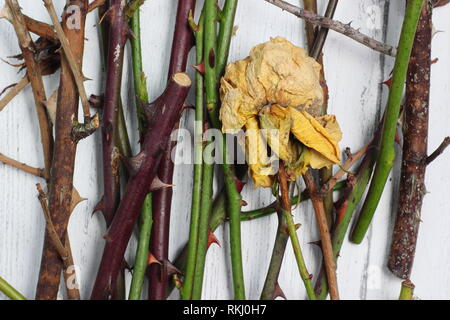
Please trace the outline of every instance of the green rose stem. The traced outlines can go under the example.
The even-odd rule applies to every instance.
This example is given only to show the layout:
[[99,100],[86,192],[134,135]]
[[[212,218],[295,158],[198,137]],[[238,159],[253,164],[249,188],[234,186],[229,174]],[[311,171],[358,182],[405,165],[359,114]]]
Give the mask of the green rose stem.
[[409,60],[412,49],[415,34],[423,2],[423,0],[408,0],[406,7],[406,11],[399,42],[398,49],[393,72],[392,83],[390,88],[381,141],[379,148],[379,153],[375,170],[369,189],[367,198],[366,198],[361,212],[351,236],[351,241],[358,244],[361,243],[369,227],[376,209],[395,159],[394,140],[400,108],[406,77]]
[[[226,194],[221,191],[214,201],[209,223],[209,229],[212,233],[222,224],[228,221],[226,214]],[[268,216],[276,212],[278,208],[278,202],[276,201],[263,208],[247,211],[241,213],[241,221],[249,221]],[[175,260],[174,265],[184,274],[186,274],[188,243],[183,248]],[[291,199],[291,205],[295,205],[310,199],[310,198],[306,190],[299,195],[293,196]],[[346,185],[346,181],[340,181],[334,186],[333,190],[336,191],[342,190]],[[170,283],[171,288],[167,292],[171,292],[174,283]]]
[[[222,10],[219,15],[217,0],[206,0],[204,7],[204,44],[203,57],[205,68],[205,74],[204,78],[206,98],[206,106],[212,126],[217,129],[221,128],[219,116],[218,81],[223,74],[231,41],[232,31],[237,4],[237,0],[227,0]],[[224,136],[221,136],[217,142],[223,159],[222,167],[225,179],[225,188],[227,196],[228,214],[230,221],[230,233],[231,261],[233,278],[234,294],[235,299],[240,300],[245,299],[245,293],[242,260],[241,243],[240,218],[241,210],[241,198],[240,193],[236,185],[236,178],[233,166],[229,161],[227,148]],[[220,21],[219,40],[218,42],[216,23],[218,19]]]
[[[150,238],[152,223],[152,197],[150,192],[146,197],[142,206],[141,215],[140,231],[134,266],[132,279],[129,296],[128,300],[139,300],[141,296],[145,274],[147,269]],[[134,12],[131,22],[131,27],[134,37],[131,37],[132,59],[135,92],[136,94],[136,105],[138,117],[139,132],[141,136],[144,134],[145,122],[145,113],[142,106],[142,102],[148,102],[148,94],[145,76],[143,72],[140,25],[140,10],[138,7]]]
[[24,296],[18,291],[13,287],[5,280],[1,277],[0,278],[0,291],[2,292],[8,297],[12,300],[26,300],[25,296]]
[[[202,196],[203,155],[203,131],[204,89],[203,76],[200,72],[196,72],[195,79],[196,89],[195,124],[194,169],[192,203],[190,229],[186,260],[185,260],[184,279],[181,291],[182,299],[188,300],[192,298],[192,292],[194,277],[196,266],[197,249],[199,230],[199,224]],[[202,65],[203,57],[204,12],[203,10],[198,25],[195,25],[191,14],[189,22],[194,32],[196,45],[196,62],[198,66]]]
[[307,293],[309,300],[316,300],[316,296],[315,296],[311,281],[312,274],[311,276],[307,270],[297,235],[296,228],[291,211],[291,204],[289,198],[289,190],[288,185],[287,178],[283,162],[281,160],[278,176],[281,194],[281,200],[282,210],[287,227],[289,236],[290,238],[300,275],[304,283]]
[[414,300],[414,295],[413,297],[415,287],[413,283],[409,280],[406,280],[402,282],[400,294],[399,296],[399,300]]

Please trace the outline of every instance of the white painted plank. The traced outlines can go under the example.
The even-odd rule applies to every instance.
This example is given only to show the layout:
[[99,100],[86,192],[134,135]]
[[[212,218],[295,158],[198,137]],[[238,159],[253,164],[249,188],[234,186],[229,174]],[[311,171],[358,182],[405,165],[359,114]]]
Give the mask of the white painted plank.
[[[393,64],[393,58],[382,59],[380,55],[338,34],[331,32],[324,49],[326,74],[330,91],[330,113],[336,114],[344,133],[341,148],[349,147],[355,151],[369,140],[387,100],[386,88],[381,88],[380,82],[388,76]],[[36,195],[35,184],[39,179],[0,164],[0,275],[9,281],[29,298],[34,296],[42,247],[44,223]],[[446,266],[450,263],[449,247],[450,231],[450,204],[445,195],[450,174],[446,169],[450,155],[444,153],[427,171],[427,187],[430,192],[424,200],[423,219],[412,280],[417,286],[417,295],[424,299],[442,299],[450,297],[450,275]],[[386,189],[369,234],[361,246],[345,242],[338,263],[339,283],[342,299],[393,299],[397,298],[400,281],[391,276],[385,267],[393,221],[392,196],[398,183],[398,175],[394,174]],[[88,298],[94,281],[103,246],[104,223],[100,215],[91,216],[92,209],[103,193],[99,133],[79,143],[74,183],[82,196],[89,199],[77,207],[71,219],[69,230],[76,264],[79,270],[82,298]],[[304,46],[303,22],[261,0],[240,0],[236,20],[239,29],[231,44],[230,60],[242,59],[253,46],[275,36],[282,36],[298,45]],[[142,10],[143,61],[151,98],[157,97],[164,88],[176,9],[176,0],[166,1],[146,1]],[[26,88],[0,115],[0,152],[34,166],[43,166],[39,135],[30,87]],[[396,45],[403,13],[402,1],[353,0],[340,2],[335,17],[344,22],[353,21],[352,25],[380,40]],[[276,216],[272,216],[242,224],[245,283],[248,298],[258,299],[264,282],[273,244],[277,222]],[[430,129],[430,150],[437,146],[448,133],[448,120],[450,116],[446,97],[450,84],[448,73],[450,45],[446,33],[441,33],[433,40],[433,56],[441,59],[433,66]],[[210,299],[232,299],[228,226],[218,228],[216,234],[223,247],[212,246],[207,256],[203,297]],[[192,165],[185,164],[176,166],[170,245],[170,259],[174,258],[188,238]],[[98,19],[94,12],[88,17],[86,50],[83,68],[85,75],[96,80],[85,83],[88,93],[101,93],[103,86],[101,77],[102,67],[96,24]],[[312,206],[308,203],[298,207],[294,213],[295,222],[303,224],[298,233],[310,273],[317,274],[321,257],[319,250],[307,243],[319,239]],[[280,276],[280,283],[288,299],[304,299],[306,294],[299,276],[290,244],[289,243]],[[19,52],[12,26],[2,20],[0,58]],[[251,209],[267,205],[272,199],[269,190],[254,190],[249,183],[242,194],[249,205],[244,209]],[[126,109],[134,110],[133,90],[129,51],[126,57],[122,95]],[[25,13],[47,22],[51,21],[39,1],[20,1]],[[446,17],[450,12],[450,7],[436,9],[434,19],[436,28],[446,31],[450,30],[450,23]],[[0,79],[0,88],[15,82],[20,78],[12,67],[3,64]],[[127,117],[134,151],[138,149],[135,120],[133,111]],[[58,86],[59,75],[46,78],[47,95]],[[193,113],[188,110],[180,127],[192,130]],[[136,245],[134,238],[126,255],[132,259]],[[386,22],[385,9],[389,14],[386,36],[383,27]],[[320,0],[320,9],[324,10],[326,1]],[[58,2],[58,10],[62,10],[62,4]],[[192,92],[188,101],[193,102]]]

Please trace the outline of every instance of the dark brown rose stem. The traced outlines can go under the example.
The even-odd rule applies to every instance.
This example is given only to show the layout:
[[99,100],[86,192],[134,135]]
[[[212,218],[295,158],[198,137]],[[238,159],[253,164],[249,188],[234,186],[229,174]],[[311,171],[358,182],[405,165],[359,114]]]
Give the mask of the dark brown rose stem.
[[[74,119],[77,119],[78,113],[79,97],[76,84],[70,67],[65,55],[62,54],[60,84],[58,95],[55,129],[55,149],[49,191],[49,205],[50,217],[58,236],[65,245],[68,223],[74,202],[78,199],[74,198],[73,177],[77,143],[79,138],[74,135]],[[47,230],[45,238],[40,274],[36,294],[36,299],[56,299],[63,265],[61,258],[54,246],[50,236]],[[84,29],[86,12],[88,1],[84,0],[69,1],[68,5],[77,5],[80,9],[80,30],[68,28],[66,23],[63,23],[63,31],[69,42],[74,57],[79,66],[81,66],[84,48]],[[69,14],[63,14],[63,22],[67,21]]]
[[111,0],[106,19],[108,19],[109,31],[108,51],[106,65],[106,81],[103,107],[102,138],[103,174],[104,195],[103,196],[103,208],[102,212],[107,220],[111,220],[117,208],[120,198],[119,172],[120,164],[120,154],[115,142],[117,131],[117,117],[120,100],[124,47],[127,40],[128,25],[125,13],[125,1],[121,0]]
[[341,22],[330,19],[302,9],[282,0],[264,0],[288,12],[313,24],[333,30],[342,34],[374,50],[390,56],[395,56],[397,52],[395,48],[386,44],[380,42],[363,34],[349,25]]
[[[122,157],[131,157],[132,153],[124,116],[122,101],[120,95],[118,100],[117,133],[115,136],[115,143]],[[106,63],[108,58],[109,24],[109,19],[104,18],[100,26],[101,40],[103,49],[104,65],[106,71]],[[126,295],[125,290],[125,275],[124,265],[118,277],[115,290],[113,296],[113,300],[124,300]],[[97,2],[98,6],[98,13],[99,19],[102,19],[108,10],[108,4]],[[106,226],[108,229],[114,217],[104,215]],[[122,163],[121,168],[121,172],[127,181],[128,175]],[[97,208],[103,208],[103,197]],[[102,96],[102,105],[104,100]]]
[[[150,250],[156,259],[162,263],[161,265],[156,263],[149,266],[149,300],[162,300],[166,298],[168,277],[167,272],[165,272],[168,261],[170,219],[172,196],[173,191],[172,188],[164,188],[153,193],[153,225],[151,235]],[[175,27],[172,45],[172,49],[169,66],[169,78],[174,74],[178,72],[185,72],[187,63],[188,54],[194,43],[193,33],[188,23],[188,18],[189,12],[194,12],[196,0],[179,0],[178,4]],[[173,148],[176,148],[176,143],[172,141],[168,141],[158,171],[158,176],[161,181],[166,184],[171,185],[173,176],[174,164],[172,160],[172,154]],[[174,109],[178,106],[172,106]]]
[[183,73],[176,73],[170,80],[164,93],[151,104],[146,106],[147,113],[149,118],[149,129],[145,136],[142,151],[129,161],[130,166],[134,166],[134,171],[126,187],[123,198],[117,210],[105,239],[106,243],[93,291],[91,297],[93,299],[111,299],[113,288],[123,260],[123,256],[140,212],[143,202],[150,188],[151,181],[156,177],[158,166],[174,126],[178,119],[191,84],[189,77]]
[[393,231],[391,249],[388,262],[388,268],[396,276],[403,279],[409,279],[412,271],[421,216],[422,203],[426,190],[424,181],[427,163],[428,122],[429,114],[430,80],[432,25],[432,9],[427,1],[423,6],[416,33],[408,69],[406,84],[406,101],[404,107],[404,130],[402,163],[400,185],[398,210]]

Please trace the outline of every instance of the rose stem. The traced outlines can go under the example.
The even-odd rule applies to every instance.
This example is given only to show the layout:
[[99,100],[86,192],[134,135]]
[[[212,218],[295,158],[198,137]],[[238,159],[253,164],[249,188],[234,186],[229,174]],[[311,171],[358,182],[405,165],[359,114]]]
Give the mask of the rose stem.
[[395,60],[391,87],[390,88],[386,112],[383,129],[375,171],[369,188],[368,195],[361,210],[361,212],[351,236],[351,241],[358,244],[362,242],[371,222],[395,159],[394,139],[396,131],[398,118],[408,66],[410,56],[422,6],[424,0],[409,0],[406,6],[406,12],[403,24],[398,47],[398,53]]

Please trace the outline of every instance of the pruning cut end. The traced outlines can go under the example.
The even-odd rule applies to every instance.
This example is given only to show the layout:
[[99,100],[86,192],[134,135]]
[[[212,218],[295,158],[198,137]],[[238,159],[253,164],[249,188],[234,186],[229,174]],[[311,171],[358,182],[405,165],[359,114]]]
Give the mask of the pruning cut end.
[[186,73],[182,72],[178,73],[175,73],[172,77],[173,81],[179,85],[183,87],[190,87],[192,83],[191,79],[189,77]]

